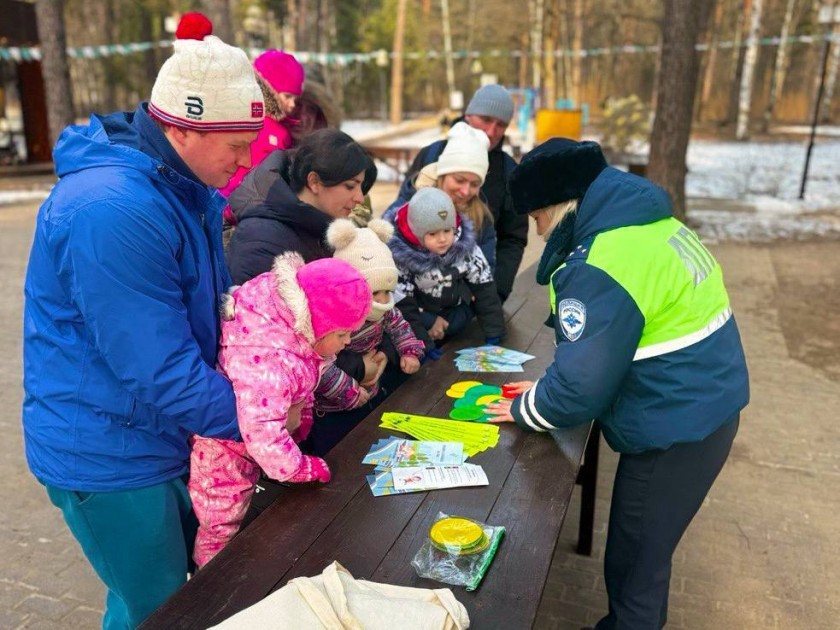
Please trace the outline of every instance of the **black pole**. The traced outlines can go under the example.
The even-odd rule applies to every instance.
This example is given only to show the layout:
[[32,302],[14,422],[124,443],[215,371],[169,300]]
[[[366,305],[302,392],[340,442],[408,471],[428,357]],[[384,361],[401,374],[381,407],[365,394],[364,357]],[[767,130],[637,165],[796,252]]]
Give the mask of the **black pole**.
[[832,40],[832,22],[829,22],[826,31],[822,54],[822,64],[820,80],[815,105],[813,109],[812,123],[809,142],[806,155],[799,196],[800,200],[804,199],[806,185],[811,155],[813,149],[823,93],[828,61],[830,45]]

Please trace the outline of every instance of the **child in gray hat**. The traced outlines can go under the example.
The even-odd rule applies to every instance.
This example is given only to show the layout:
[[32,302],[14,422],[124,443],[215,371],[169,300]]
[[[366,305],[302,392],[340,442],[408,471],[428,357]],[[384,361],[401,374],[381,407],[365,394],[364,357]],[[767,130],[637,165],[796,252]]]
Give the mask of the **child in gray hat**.
[[441,353],[435,344],[460,333],[476,314],[489,344],[498,343],[504,335],[504,321],[501,304],[489,264],[476,242],[472,224],[466,217],[458,214],[449,196],[438,188],[422,188],[392,216],[396,232],[389,242],[399,274],[395,298],[398,307],[412,327],[417,337],[426,343],[429,358],[438,359]]

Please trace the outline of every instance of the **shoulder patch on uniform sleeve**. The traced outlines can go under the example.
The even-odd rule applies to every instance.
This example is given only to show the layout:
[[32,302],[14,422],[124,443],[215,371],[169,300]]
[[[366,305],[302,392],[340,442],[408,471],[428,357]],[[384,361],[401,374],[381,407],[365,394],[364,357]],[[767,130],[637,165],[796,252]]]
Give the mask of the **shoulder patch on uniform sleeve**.
[[563,333],[568,340],[572,342],[576,341],[581,335],[585,327],[586,321],[586,307],[581,301],[574,299],[564,299],[559,302],[557,310],[557,317],[560,323]]

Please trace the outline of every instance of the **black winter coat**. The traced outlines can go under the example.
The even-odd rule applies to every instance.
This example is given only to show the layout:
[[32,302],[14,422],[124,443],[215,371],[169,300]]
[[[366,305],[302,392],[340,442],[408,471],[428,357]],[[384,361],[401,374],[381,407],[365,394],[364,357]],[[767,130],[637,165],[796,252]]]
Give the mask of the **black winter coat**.
[[229,199],[230,206],[237,218],[237,226],[228,246],[227,261],[233,282],[236,286],[271,269],[276,255],[295,250],[307,262],[322,258],[331,257],[332,253],[325,241],[325,234],[332,218],[308,204],[299,200],[290,187],[287,179],[288,157],[283,151],[275,151],[268,156],[254,169],[245,178]]

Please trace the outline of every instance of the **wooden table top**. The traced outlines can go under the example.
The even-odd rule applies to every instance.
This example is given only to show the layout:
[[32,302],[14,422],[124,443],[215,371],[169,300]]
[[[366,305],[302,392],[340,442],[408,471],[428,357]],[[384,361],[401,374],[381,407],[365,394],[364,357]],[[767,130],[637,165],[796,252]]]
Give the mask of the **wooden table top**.
[[529,628],[533,623],[548,573],[554,548],[565,517],[591,426],[585,425],[544,434],[526,433],[513,424],[501,425],[499,445],[468,460],[484,467],[490,485],[374,498],[365,479],[373,468],[360,462],[372,444],[381,438],[399,434],[377,427],[382,413],[390,410],[446,418],[454,403],[444,392],[454,381],[472,379],[499,385],[507,381],[539,378],[554,356],[553,331],[542,325],[547,313],[546,288],[521,282],[505,306],[509,330],[503,346],[536,355],[521,374],[463,374],[453,364],[454,349],[482,344],[477,326],[472,326],[464,339],[449,345],[441,360],[427,364],[384,402],[325,457],[332,471],[331,483],[294,485],[144,623],[143,628],[207,628],[260,600],[295,577],[317,575],[335,559],[357,578],[415,587],[440,588],[448,585],[419,578],[409,563],[426,538],[437,513],[457,514],[508,529],[494,560],[479,589],[468,594],[462,587],[450,587],[467,609],[474,628]]

